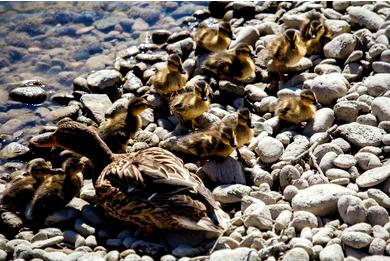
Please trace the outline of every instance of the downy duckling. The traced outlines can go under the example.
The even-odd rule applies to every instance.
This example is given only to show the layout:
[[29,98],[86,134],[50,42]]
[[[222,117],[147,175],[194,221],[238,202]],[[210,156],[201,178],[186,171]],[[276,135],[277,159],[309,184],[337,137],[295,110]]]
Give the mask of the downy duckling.
[[125,153],[128,140],[135,135],[136,131],[142,126],[142,120],[140,114],[148,107],[148,103],[144,98],[136,97],[129,100],[127,104],[122,108],[109,114],[105,114],[106,118],[104,122],[99,126],[98,133],[102,139],[109,147],[114,153]]
[[165,65],[157,71],[155,75],[150,78],[150,82],[153,86],[157,93],[161,95],[168,95],[176,92],[180,90],[186,83],[188,78],[188,74],[184,70],[182,66],[182,61],[179,55],[175,54],[171,54],[168,58]]
[[210,102],[209,99],[209,93],[210,89],[207,83],[203,80],[199,80],[193,84],[193,91],[182,94],[175,97],[173,99],[170,106],[171,112],[174,115],[180,118],[184,125],[187,121],[191,121],[191,128],[194,129],[195,125],[194,120],[203,114],[203,113],[208,111]]
[[26,210],[26,218],[29,220],[41,220],[52,212],[63,208],[79,193],[83,183],[83,179],[78,175],[83,168],[83,162],[78,158],[71,157],[65,160],[62,165],[62,168],[52,169],[52,173],[46,176],[35,192],[31,203]]
[[277,115],[279,119],[299,125],[300,123],[309,121],[313,119],[315,115],[316,111],[316,99],[314,93],[310,90],[304,89],[300,94],[300,96],[288,97],[281,98],[277,103],[275,111],[276,117]]
[[267,63],[268,70],[280,73],[280,78],[283,79],[282,73],[288,72],[288,67],[297,64],[306,53],[306,48],[304,43],[301,38],[299,31],[294,29],[288,29],[280,35],[271,43],[267,47],[271,60]]
[[37,158],[28,162],[26,168],[26,172],[17,177],[11,181],[3,193],[0,199],[0,205],[4,208],[8,210],[13,212],[20,211],[26,206],[33,196],[35,191],[40,184],[44,179],[46,175],[49,175],[52,171],[52,166],[50,162],[45,160],[42,158]]
[[305,44],[307,49],[306,54],[310,55],[315,54],[322,54],[323,50],[323,46],[330,40],[330,36],[326,28],[324,23],[324,19],[319,12],[313,10],[307,13],[306,18],[301,27],[301,31],[302,39]]
[[254,131],[253,129],[254,127],[252,123],[252,117],[251,113],[248,108],[240,108],[237,113],[237,125],[234,131],[236,136],[237,142],[237,146],[240,147],[249,144],[252,139],[254,135]]
[[248,83],[254,80],[256,76],[255,70],[255,66],[254,62],[252,58],[252,51],[250,46],[241,42],[235,49],[220,52],[210,55],[210,56],[202,67],[206,71],[210,72],[220,80],[227,80],[234,81],[242,83]]
[[219,24],[217,28],[208,27],[206,23],[199,24],[197,32],[195,34],[194,39],[197,45],[196,49],[195,54],[198,54],[201,49],[205,49],[211,52],[216,52],[226,50],[230,44],[232,39],[233,39],[233,35],[230,23],[224,21]]
[[233,128],[229,126],[223,126],[219,129],[213,128],[211,129],[190,134],[187,135],[178,139],[175,146],[174,145],[173,150],[177,150],[177,152],[203,159],[213,158],[218,159],[224,159],[228,157],[234,150],[237,146],[237,142],[235,133]]

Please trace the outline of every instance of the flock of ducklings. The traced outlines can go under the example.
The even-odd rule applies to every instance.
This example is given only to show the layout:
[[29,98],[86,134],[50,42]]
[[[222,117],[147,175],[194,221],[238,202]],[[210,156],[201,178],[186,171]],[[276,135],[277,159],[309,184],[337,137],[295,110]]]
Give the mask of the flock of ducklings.
[[[85,165],[85,156],[92,167],[94,185],[99,203],[109,215],[126,222],[144,227],[152,226],[161,229],[187,229],[220,233],[228,226],[229,216],[224,212],[200,179],[184,167],[183,161],[168,150],[158,147],[149,148],[126,154],[126,144],[143,124],[139,114],[149,106],[145,99],[137,97],[129,100],[127,104],[118,110],[106,113],[104,122],[97,128],[73,121],[61,121],[55,131],[37,135],[29,141],[34,147],[57,147],[70,151],[69,157],[64,159],[62,168],[52,168],[51,163],[43,159],[35,159],[28,163],[26,173],[12,180],[1,198],[0,203],[2,207],[12,211],[18,210],[27,205],[25,217],[32,219],[51,210],[62,208],[79,192],[82,182],[79,175]],[[233,151],[250,142],[254,134],[251,118],[251,111],[247,108],[239,108],[234,121],[222,123],[205,130],[197,129],[196,119],[209,109],[212,90],[205,80],[188,81],[189,76],[183,68],[179,54],[171,54],[165,63],[163,63],[149,82],[153,88],[169,106],[170,111],[192,130],[189,134],[178,138],[175,147],[178,154],[183,153],[197,159],[223,159],[229,156]],[[255,66],[252,56],[252,47],[239,43],[235,49],[228,49],[233,37],[232,29],[229,23],[223,21],[216,28],[200,24],[194,36],[197,53],[206,53],[208,57],[201,67],[204,71],[219,79],[224,79],[239,83],[246,83],[255,77]],[[328,37],[321,15],[310,11],[301,31],[294,29],[287,29],[274,40],[268,47],[271,59],[268,64],[270,69],[274,69],[281,74],[288,71],[288,66],[298,63],[304,55],[322,52],[322,47]],[[290,96],[279,99],[275,112],[280,120],[299,125],[312,119],[316,111],[316,98],[311,90],[303,90],[299,96]]]

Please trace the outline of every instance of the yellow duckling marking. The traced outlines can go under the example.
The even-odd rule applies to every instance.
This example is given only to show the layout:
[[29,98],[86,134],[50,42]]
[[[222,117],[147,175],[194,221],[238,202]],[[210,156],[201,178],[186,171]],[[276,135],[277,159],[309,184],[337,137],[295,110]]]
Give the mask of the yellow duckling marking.
[[301,27],[301,31],[302,39],[306,46],[307,51],[306,52],[307,55],[318,54],[323,54],[323,47],[331,38],[330,34],[325,26],[324,22],[324,18],[318,11],[312,10],[306,14],[306,18]]
[[314,93],[310,90],[303,90],[299,96],[289,97],[280,98],[276,106],[275,113],[278,118],[285,121],[293,123],[298,124],[312,120],[314,118],[316,111],[316,105],[315,107],[316,99]]
[[231,29],[231,25],[227,22],[221,22],[217,28],[209,27],[204,23],[199,24],[198,30],[195,34],[194,39],[198,48],[202,48],[207,50],[211,52],[216,52],[226,50],[230,44],[233,37],[233,34]]

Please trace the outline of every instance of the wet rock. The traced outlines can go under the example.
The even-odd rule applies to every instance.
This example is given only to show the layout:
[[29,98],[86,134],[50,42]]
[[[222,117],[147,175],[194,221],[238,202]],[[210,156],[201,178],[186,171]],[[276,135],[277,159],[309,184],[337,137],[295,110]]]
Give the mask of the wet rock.
[[324,105],[330,105],[337,99],[346,95],[348,88],[348,81],[341,74],[335,73],[320,75],[313,79],[311,84],[313,92],[314,92],[317,98],[318,102]]
[[347,10],[352,22],[360,25],[363,26],[372,31],[375,32],[379,29],[384,22],[384,19],[380,16],[374,12],[367,9],[367,8],[362,7],[358,7],[352,6],[354,7],[348,7]]
[[355,192],[344,187],[339,185],[333,184],[321,184],[315,185],[299,191],[297,195],[292,199],[292,206],[294,210],[301,210],[310,212],[316,215],[323,216],[328,215],[337,211],[337,202],[339,198],[343,195],[354,195]]
[[276,161],[282,156],[284,149],[283,144],[279,141],[274,138],[270,137],[266,137],[262,139],[261,139],[257,146],[255,150],[256,152],[259,156],[260,160],[264,162],[265,163],[272,163]]
[[367,77],[364,81],[364,86],[368,87],[367,88],[368,94],[375,97],[378,96],[383,95],[386,91],[390,89],[390,73],[379,73],[372,76]]
[[384,181],[389,177],[390,177],[390,167],[389,165],[385,165],[385,166],[374,168],[367,171],[366,171],[359,176],[356,180],[357,185],[364,188],[367,187],[372,187],[383,182]]
[[360,223],[365,221],[367,215],[367,211],[364,206],[363,202],[360,198],[350,195],[343,195],[345,196],[341,196],[337,203],[338,211],[341,217],[345,223],[350,224],[355,224]]
[[354,145],[360,148],[367,146],[380,146],[382,138],[385,133],[383,130],[373,126],[364,125],[357,123],[348,123],[350,124],[345,124],[337,128],[340,133],[340,135]]
[[5,160],[9,160],[20,159],[28,155],[30,151],[31,150],[27,147],[17,142],[12,142],[4,147],[4,148],[0,150],[0,158]]
[[216,187],[213,191],[213,196],[214,196],[216,200],[220,201],[222,203],[233,203],[240,202],[242,197],[249,194],[250,193],[252,189],[249,187],[245,185],[239,184],[235,184],[231,185],[223,185]]
[[112,103],[109,98],[106,94],[84,94],[81,98],[80,100],[82,104],[85,108],[93,117],[96,122],[99,123],[103,122],[105,113],[112,105]]
[[37,86],[30,86],[28,87],[19,87],[15,88],[10,91],[9,95],[13,100],[25,103],[33,103],[33,104],[37,103],[41,103],[45,101],[47,97],[47,94],[46,90],[41,87]]
[[79,112],[81,106],[78,104],[71,104],[69,105],[64,107],[60,107],[55,109],[51,111],[50,112],[47,117],[48,119],[53,121],[57,121],[66,117],[73,118],[77,116]]
[[240,164],[238,161],[228,156],[223,162],[209,161],[205,163],[199,171],[205,173],[210,180],[218,184],[246,184],[244,173]]
[[116,70],[101,70],[92,74],[87,77],[87,83],[91,90],[99,93],[103,92],[107,89],[109,89],[116,86],[122,82],[122,75]]
[[357,44],[357,40],[355,36],[349,33],[345,33],[336,37],[331,41],[324,46],[324,53],[327,58],[332,58],[345,60],[355,49]]

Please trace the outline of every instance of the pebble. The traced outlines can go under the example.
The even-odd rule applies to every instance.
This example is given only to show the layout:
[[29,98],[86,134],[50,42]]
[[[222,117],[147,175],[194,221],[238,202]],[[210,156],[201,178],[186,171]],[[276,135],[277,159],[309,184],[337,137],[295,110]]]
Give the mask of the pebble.
[[309,261],[310,259],[309,254],[303,249],[299,247],[289,250],[284,256],[283,255],[282,261],[293,261],[297,260],[306,261],[306,260]]
[[321,108],[321,109],[317,111],[314,120],[308,123],[304,129],[304,133],[312,134],[320,132],[323,132],[327,130],[332,126],[335,119],[335,114],[333,110],[329,108]]
[[25,87],[19,87],[12,89],[9,93],[9,97],[16,101],[22,102],[25,103],[29,103],[36,104],[44,102],[47,98],[47,91],[43,88],[39,86],[27,86]]
[[318,184],[299,191],[297,195],[292,199],[292,206],[295,211],[301,210],[310,212],[316,215],[323,216],[331,214],[337,212],[337,202],[340,197],[344,195],[354,195],[355,192],[344,187],[339,185],[333,184]]
[[[384,121],[389,121],[390,119],[390,98],[386,97],[378,97],[374,99],[371,106],[372,112],[373,115],[379,119],[377,120]],[[389,79],[389,85],[390,83],[390,77]]]
[[344,259],[344,255],[342,247],[338,244],[330,244],[332,245],[328,245],[322,250],[321,251],[319,255],[320,261],[343,261]]
[[74,224],[74,228],[76,232],[77,232],[81,235],[85,237],[91,235],[95,233],[95,228],[87,224],[82,220],[80,219],[76,219]]
[[11,142],[11,143],[7,145],[3,148],[0,151],[0,158],[5,160],[9,160],[22,159],[27,156],[30,152],[30,149],[27,147],[17,142]]
[[348,169],[353,166],[356,165],[357,161],[354,156],[347,154],[340,154],[333,160],[333,164],[337,167],[344,169]]
[[367,211],[365,208],[361,199],[355,196],[351,195],[345,195],[340,197],[337,203],[338,211],[339,214],[342,219],[345,223],[353,225],[354,224],[360,223],[365,221],[367,215]]
[[234,250],[228,249],[218,250],[214,252],[210,255],[209,261],[234,261],[238,260],[255,261],[260,261],[260,259],[254,249],[241,247],[240,248],[232,249]]
[[309,212],[305,211],[295,211],[293,214],[292,220],[290,225],[296,229],[296,231],[301,231],[304,227],[308,227],[313,228],[318,227],[318,224],[317,219],[315,215]]
[[357,123],[350,123],[339,126],[337,130],[339,131],[341,136],[354,145],[360,148],[367,146],[380,146],[382,138],[385,133],[383,130],[373,126],[364,125]]
[[389,222],[389,215],[386,209],[380,206],[372,206],[368,208],[367,215],[367,222],[372,225],[380,225],[382,226]]
[[267,230],[272,228],[272,223],[271,214],[269,210],[264,203],[260,201],[261,202],[256,202],[252,204],[248,207],[245,210],[242,217],[243,218],[243,222],[246,227],[250,227],[252,226],[257,228],[261,230]]
[[257,146],[255,150],[257,154],[258,154],[261,161],[265,163],[273,163],[277,161],[282,155],[284,150],[283,144],[279,141],[274,138],[270,137],[266,137],[262,139],[261,139]]
[[384,165],[384,166],[371,169],[361,174],[356,180],[356,182],[358,186],[363,188],[372,187],[383,182],[384,181],[390,176],[390,166],[388,165]]
[[246,183],[244,173],[240,164],[238,161],[228,156],[223,162],[211,161],[206,162],[199,171],[205,173],[209,179],[217,184],[241,184],[245,185]]
[[378,73],[376,74],[368,77],[363,81],[364,85],[367,89],[368,94],[375,97],[378,96],[382,95],[384,93],[388,90],[389,90],[390,82],[390,73]]
[[369,249],[368,253],[371,255],[384,255],[386,246],[386,241],[382,239],[376,238],[374,238],[371,243],[369,247]]
[[348,58],[348,57],[355,49],[357,42],[357,38],[353,35],[349,33],[344,33],[342,34],[337,36],[324,46],[324,51],[325,57],[330,58],[340,59],[344,60]]
[[214,196],[216,200],[220,201],[222,203],[233,203],[240,202],[242,197],[246,195],[249,195],[252,189],[248,186],[240,184],[233,184],[231,185],[221,185],[217,187],[213,190],[213,196]]
[[360,25],[363,25],[368,29],[374,32],[375,32],[381,27],[384,22],[384,19],[380,16],[374,12],[367,9],[363,7],[352,6],[347,8],[347,11],[352,22],[356,23]]
[[80,235],[77,233],[71,230],[65,230],[63,233],[64,241],[68,242],[75,245],[73,246],[76,248],[85,244],[85,238]]
[[46,218],[44,223],[48,226],[61,223],[64,222],[66,222],[76,218],[80,213],[80,212],[75,209],[71,208],[66,208],[58,211],[56,211],[51,214]]
[[348,86],[348,82],[345,77],[338,73],[332,73],[330,74],[320,75],[315,77],[312,81],[310,85],[312,90],[315,94],[319,103],[323,105],[330,105],[339,98],[344,96],[347,94]]
[[359,249],[369,246],[371,242],[373,239],[371,236],[363,232],[353,231],[344,231],[341,235],[341,241],[346,245],[354,248]]
[[122,82],[122,75],[116,70],[101,70],[92,74],[87,77],[87,83],[91,90],[98,92],[102,92],[106,90],[114,87]]

